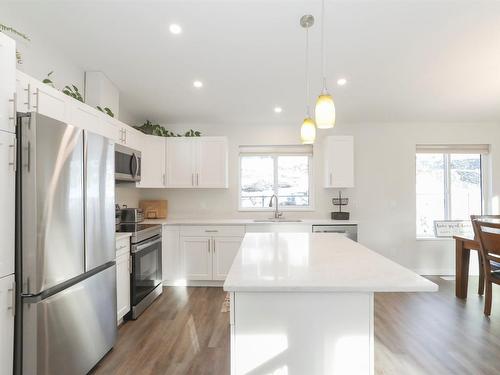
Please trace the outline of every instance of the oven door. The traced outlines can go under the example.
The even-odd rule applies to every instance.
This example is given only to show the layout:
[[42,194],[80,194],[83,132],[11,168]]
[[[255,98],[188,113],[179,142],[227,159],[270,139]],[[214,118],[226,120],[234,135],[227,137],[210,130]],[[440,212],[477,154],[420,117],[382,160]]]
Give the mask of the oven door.
[[156,236],[152,238],[133,245],[131,246],[132,263],[131,286],[131,303],[134,307],[159,285],[162,281],[162,240],[161,236]]
[[134,181],[136,182],[141,180],[141,152],[129,148],[122,145],[115,145],[115,180],[120,181]]

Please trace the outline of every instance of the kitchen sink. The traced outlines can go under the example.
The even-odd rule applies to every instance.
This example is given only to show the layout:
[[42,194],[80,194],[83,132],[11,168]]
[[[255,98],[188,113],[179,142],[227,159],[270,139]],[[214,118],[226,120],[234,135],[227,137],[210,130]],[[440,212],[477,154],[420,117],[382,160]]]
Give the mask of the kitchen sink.
[[277,219],[272,218],[268,219],[255,219],[254,222],[260,222],[264,223],[268,222],[273,223],[281,223],[279,222],[285,223],[302,222],[302,220],[300,219],[287,219],[279,218]]

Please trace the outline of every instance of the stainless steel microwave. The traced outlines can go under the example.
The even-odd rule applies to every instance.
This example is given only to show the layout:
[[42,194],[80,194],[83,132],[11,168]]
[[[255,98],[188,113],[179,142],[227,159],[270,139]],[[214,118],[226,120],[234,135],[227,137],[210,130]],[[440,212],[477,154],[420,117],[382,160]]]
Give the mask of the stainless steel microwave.
[[141,152],[124,146],[123,145],[115,144],[115,181],[126,181],[137,182],[141,180]]

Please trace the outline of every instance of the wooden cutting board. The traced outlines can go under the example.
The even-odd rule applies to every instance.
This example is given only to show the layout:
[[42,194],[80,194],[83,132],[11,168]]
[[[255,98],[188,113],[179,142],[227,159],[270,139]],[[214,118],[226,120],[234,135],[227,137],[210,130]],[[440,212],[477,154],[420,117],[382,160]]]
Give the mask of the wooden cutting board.
[[168,204],[167,200],[142,200],[139,202],[139,206],[143,211],[145,219],[167,219],[167,212]]

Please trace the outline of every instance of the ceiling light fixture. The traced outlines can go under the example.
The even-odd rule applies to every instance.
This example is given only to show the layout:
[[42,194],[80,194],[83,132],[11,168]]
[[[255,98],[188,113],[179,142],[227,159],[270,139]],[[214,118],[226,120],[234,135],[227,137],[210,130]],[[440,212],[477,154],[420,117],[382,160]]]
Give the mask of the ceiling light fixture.
[[282,108],[280,107],[275,107],[274,110],[275,113],[282,113]]
[[176,34],[176,35],[181,33],[182,31],[182,29],[180,25],[176,24],[171,24],[169,27],[169,29],[172,34]]
[[315,118],[316,124],[319,129],[324,129],[333,128],[335,124],[335,105],[332,96],[328,92],[326,85],[326,68],[325,45],[325,0],[322,0],[321,28],[322,72],[323,89],[321,93],[318,97],[315,108]]
[[301,137],[301,142],[304,144],[313,144],[316,138],[316,127],[314,121],[310,116],[309,97],[309,28],[314,25],[314,17],[311,15],[303,15],[300,20],[300,24],[306,31],[306,42],[305,65],[305,92],[306,112],[306,116],[302,123],[300,131]]
[[203,83],[201,81],[197,80],[196,79],[193,83],[193,86],[196,88],[201,88],[203,87]]
[[344,78],[341,78],[337,80],[337,84],[340,86],[344,86],[347,82],[348,81]]

